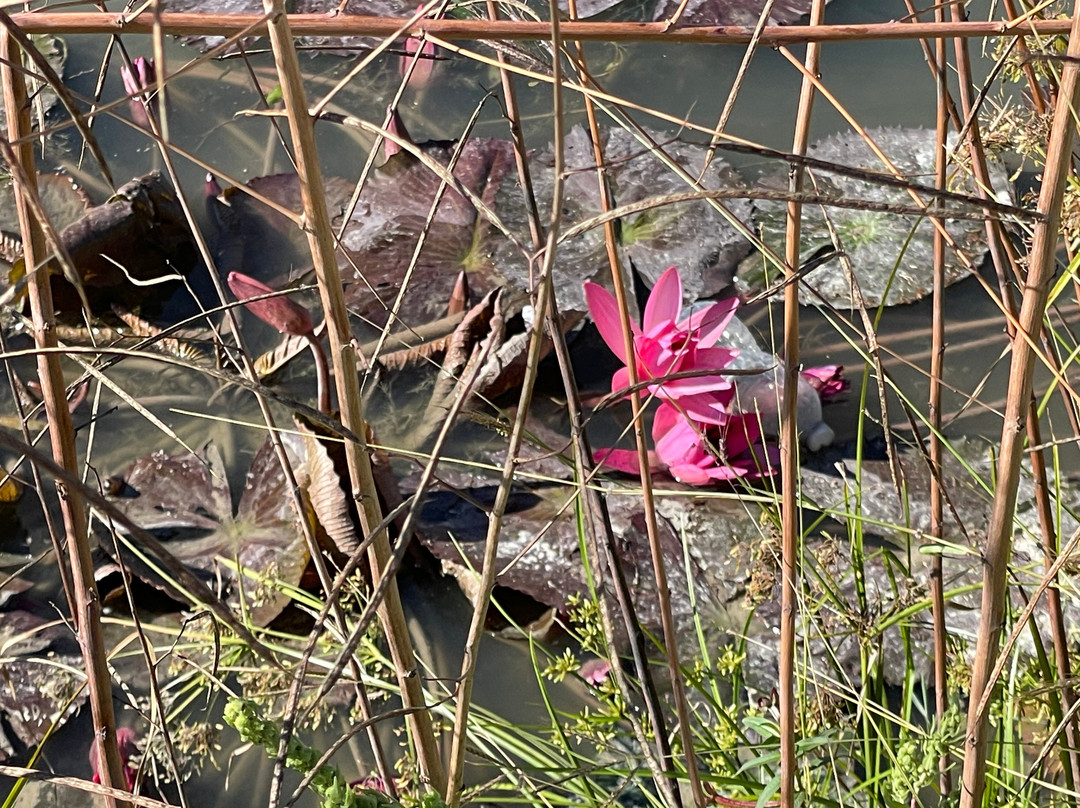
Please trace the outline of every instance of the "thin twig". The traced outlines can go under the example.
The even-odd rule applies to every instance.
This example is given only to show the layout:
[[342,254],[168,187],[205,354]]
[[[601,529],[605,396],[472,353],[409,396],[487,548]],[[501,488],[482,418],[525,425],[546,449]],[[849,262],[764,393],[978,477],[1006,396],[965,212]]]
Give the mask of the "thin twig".
[[[931,534],[940,538],[944,536],[944,515],[945,495],[942,476],[944,448],[941,435],[942,421],[941,403],[944,372],[945,332],[945,269],[946,245],[942,233],[943,227],[934,230],[933,253],[933,305],[931,343],[930,387],[928,397],[930,440],[929,450],[930,484]],[[947,639],[945,611],[943,557],[938,553],[932,560],[929,584],[932,606],[934,662],[935,715],[940,725],[949,705]],[[935,185],[943,190],[947,180],[947,141],[950,108],[946,69],[946,42],[942,37],[934,41],[932,64],[937,94],[937,109],[935,143]],[[952,790],[949,754],[944,751],[938,762],[938,780],[940,795],[949,795]],[[935,10],[935,21],[944,21],[944,9],[938,6]]]

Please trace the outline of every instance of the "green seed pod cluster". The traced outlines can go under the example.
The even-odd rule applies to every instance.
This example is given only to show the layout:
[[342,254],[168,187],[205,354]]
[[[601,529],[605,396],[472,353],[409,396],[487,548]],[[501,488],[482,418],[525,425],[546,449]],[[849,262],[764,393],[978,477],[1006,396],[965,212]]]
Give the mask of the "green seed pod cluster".
[[[373,789],[355,788],[344,779],[336,767],[323,764],[311,778],[310,786],[322,799],[322,808],[403,808],[400,804],[382,792]],[[280,737],[280,727],[275,723],[261,717],[254,702],[243,699],[234,698],[229,700],[224,711],[224,720],[237,731],[243,740],[264,747],[271,757],[276,756]],[[290,739],[285,762],[287,767],[304,775],[315,770],[322,753],[307,746],[294,736]],[[426,794],[422,801],[422,808],[446,808],[441,799],[436,794]]]

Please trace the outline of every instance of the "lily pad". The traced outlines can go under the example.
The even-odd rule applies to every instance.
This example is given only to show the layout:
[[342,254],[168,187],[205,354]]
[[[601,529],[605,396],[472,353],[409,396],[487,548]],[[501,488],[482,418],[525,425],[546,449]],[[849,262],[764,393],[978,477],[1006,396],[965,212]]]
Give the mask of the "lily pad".
[[[261,0],[170,0],[169,10],[180,12],[196,12],[208,14],[262,14],[264,9]],[[350,0],[344,13],[359,15],[382,17],[410,17],[416,12],[416,3],[411,0]],[[343,51],[360,48],[370,48],[381,40],[375,37],[343,36],[337,37],[298,37],[298,44],[302,47],[334,48]],[[306,14],[328,14],[337,8],[339,0],[295,0],[289,4],[289,13]],[[183,37],[183,42],[208,50],[223,43],[226,37],[206,35]]]
[[[460,271],[466,270],[471,291],[480,297],[507,282],[494,255],[501,245],[519,252],[475,206],[468,196],[449,186],[438,196],[443,179],[413,155],[400,151],[373,173],[362,193],[342,239],[355,268],[347,273],[346,297],[351,311],[356,313],[371,327],[381,328],[388,321],[388,312],[403,284],[421,234],[426,229],[424,242],[398,314],[405,325],[415,327],[444,315]],[[496,194],[513,168],[513,146],[508,140],[474,137],[459,148],[452,174],[459,184],[490,209],[496,203]],[[448,167],[456,151],[452,143],[427,143],[420,147],[426,159]],[[433,217],[429,214],[438,198]]]
[[[909,303],[930,293],[933,285],[933,224],[922,216],[832,207],[827,211],[844,251],[849,255],[863,300],[869,306]],[[929,129],[873,128],[867,133],[909,181],[932,185],[935,169],[935,133]],[[866,179],[815,172],[822,195],[911,207],[913,200],[905,190]],[[805,304],[827,303],[845,309],[854,305],[852,281],[835,260],[806,274],[800,287],[800,301]],[[859,135],[850,132],[830,136],[809,146],[809,157],[863,170],[883,173],[884,167]],[[986,251],[984,224],[979,220],[955,219],[946,221],[947,230],[974,267],[979,265]],[[755,215],[763,242],[783,255],[787,207],[781,202],[761,201]],[[804,205],[800,250],[804,257],[832,243],[827,223],[819,205]],[[743,262],[737,275],[740,291],[754,293],[770,287],[779,280],[778,270],[756,255]],[[946,250],[946,283],[954,283],[969,274],[952,250]],[[975,192],[973,181],[954,167],[948,190],[970,194]],[[993,186],[1000,192],[1008,187],[1003,167],[992,163]]]
[[[189,454],[172,456],[160,451],[134,461],[125,474],[125,481],[137,496],[114,499],[115,504],[144,529],[160,532],[167,548],[176,558],[212,581],[224,581],[227,590],[226,601],[235,607],[241,604],[240,589],[252,623],[262,626],[268,624],[288,603],[289,597],[268,585],[259,585],[259,577],[297,585],[309,559],[299,520],[287,491],[285,479],[272,446],[267,442],[257,453],[248,472],[235,515],[220,453],[212,443],[205,448],[201,457]],[[160,580],[144,565],[130,558],[130,567],[148,582],[160,585]],[[244,572],[243,579],[235,572],[238,565]]]
[[[543,606],[564,610],[571,596],[588,594],[574,505],[575,487],[569,482],[516,483],[504,516],[497,557],[497,586],[525,595]],[[481,570],[488,519],[486,510],[493,503],[498,481],[481,473],[468,473],[442,469],[439,477],[454,490],[434,490],[425,500],[419,534],[425,547],[439,559],[445,571],[462,580]],[[642,626],[657,631],[661,625],[641,497],[615,491],[608,499],[612,527]],[[692,628],[696,608],[689,595],[678,519],[659,519],[660,540],[667,560],[673,612],[677,625],[688,633]],[[739,538],[755,531],[753,515],[738,502],[711,499],[716,505],[709,541],[723,544],[709,563],[729,568],[731,552]],[[702,558],[692,548],[691,571],[697,592],[697,608],[711,612],[719,603],[720,588],[706,582]],[[541,461],[522,464],[521,468],[556,479],[568,472],[556,462]],[[660,500],[677,499],[674,491],[665,491]]]
[[[82,217],[90,206],[90,201],[84,190],[78,185],[74,179],[66,175],[49,173],[38,175],[38,193],[43,206],[51,222],[58,232]],[[11,184],[6,181],[0,189],[0,229],[17,235],[19,228]],[[9,261],[13,260],[11,256],[3,255],[4,259]]]
[[[753,26],[757,24],[765,5],[764,0],[690,0],[679,19],[679,24],[689,26],[708,25],[727,26],[732,25]],[[809,13],[812,5],[811,0],[776,0],[767,19],[767,24],[776,25],[790,24]],[[679,0],[661,0],[657,6],[653,16],[653,20],[664,20],[670,18],[680,6]]]
[[[310,252],[305,233],[286,216],[238,189],[229,188],[217,196],[206,199],[209,216],[217,224],[217,238],[214,246],[215,262],[225,270],[245,273],[277,288],[279,276],[311,268]],[[246,184],[251,191],[298,215],[303,211],[298,177],[294,174],[279,174],[255,178]],[[328,207],[332,214],[343,209],[353,191],[353,183],[341,178],[325,177],[323,185]]]
[[55,724],[61,723],[85,701],[83,661],[73,637],[68,628],[25,611],[11,611],[0,614],[0,676],[5,684],[0,690],[0,760],[39,744]]
[[[459,272],[467,269],[470,288],[480,296],[505,283],[492,260],[495,239],[502,238],[464,193],[448,186],[439,198],[440,176],[413,155],[399,151],[371,174],[342,235],[340,262],[348,307],[354,315],[354,333],[362,342],[377,337],[399,292],[436,197],[440,200],[426,232],[424,244],[399,311],[399,321],[408,328],[415,328],[443,316]],[[243,193],[227,191],[224,203],[210,202],[220,230],[216,256],[223,266],[242,270],[269,283],[277,283],[271,275],[306,269],[310,264],[303,232],[285,217]],[[475,138],[464,143],[454,163],[453,176],[462,187],[489,206],[494,203],[495,193],[513,167],[512,145],[503,139]],[[252,189],[290,211],[301,212],[298,181],[294,175],[277,175],[251,181]],[[325,183],[328,205],[338,230],[354,188],[350,181],[329,177]],[[455,145],[435,141],[419,146],[426,159],[446,167],[455,154]],[[397,350],[397,344],[387,344],[387,350]]]
[[[729,285],[737,262],[749,252],[751,246],[725,218],[704,200],[662,205],[619,219],[618,249],[624,266],[632,265],[651,286],[669,266],[677,266],[690,300],[717,294]],[[692,190],[661,158],[659,150],[694,178],[701,174],[707,146],[654,136],[658,149],[644,146],[628,132],[617,128],[602,134],[605,169],[617,207]],[[602,228],[595,228],[559,243],[555,285],[562,311],[586,311],[582,283],[588,279],[603,283],[608,274]],[[596,174],[596,162],[590,136],[582,126],[574,126],[565,138],[564,157],[567,175],[563,203],[563,231],[602,213]],[[550,210],[553,185],[554,155],[550,148],[531,157],[530,164],[539,210]],[[527,233],[526,213],[519,188],[509,184],[500,194],[498,209],[508,225]],[[498,265],[505,275],[520,286],[528,283],[530,267],[520,254],[506,248],[498,253]],[[713,190],[738,186],[739,178],[723,160],[713,160],[701,181],[703,188]],[[743,223],[750,220],[750,204],[744,200],[725,200],[726,207]]]

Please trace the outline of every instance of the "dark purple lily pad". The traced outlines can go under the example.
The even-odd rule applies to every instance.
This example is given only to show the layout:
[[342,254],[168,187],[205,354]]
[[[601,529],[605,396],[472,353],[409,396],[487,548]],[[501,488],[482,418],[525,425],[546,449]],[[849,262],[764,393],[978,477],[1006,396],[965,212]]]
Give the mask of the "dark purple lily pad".
[[[377,336],[400,289],[442,181],[437,174],[412,155],[401,151],[372,173],[343,234],[340,260],[348,307],[355,316],[354,331],[363,342]],[[399,312],[399,321],[412,328],[443,316],[459,270],[468,269],[470,287],[478,297],[506,282],[491,260],[496,238],[502,238],[462,192],[449,186],[442,194]],[[285,217],[235,189],[226,193],[226,205],[211,202],[220,230],[217,252],[222,264],[247,272],[265,282],[276,283],[273,276],[311,266],[303,232]],[[452,175],[466,189],[489,206],[514,163],[511,142],[477,137],[464,143]],[[302,211],[296,176],[279,175],[251,181],[251,188],[289,210]],[[338,229],[353,191],[353,182],[331,177],[325,183],[329,210]],[[447,167],[454,153],[454,144],[430,143],[420,147],[427,158]]]
[[[248,473],[235,516],[220,454],[213,444],[207,446],[201,458],[191,455],[170,456],[160,451],[134,461],[125,474],[126,484],[138,494],[134,498],[117,498],[113,502],[141,527],[164,534],[165,545],[176,558],[212,581],[221,580],[227,585],[226,602],[239,607],[241,586],[244,593],[244,605],[253,623],[262,626],[270,622],[286,605],[290,597],[269,586],[259,586],[259,576],[293,585],[297,584],[308,562],[308,550],[278,460],[269,442],[258,451]],[[134,560],[127,560],[133,570],[150,583],[160,583],[154,574]],[[241,581],[233,568],[238,564],[246,573]]]
[[13,611],[0,614],[0,676],[4,682],[0,692],[0,760],[39,744],[53,725],[61,723],[85,701],[85,695],[82,657],[71,633],[67,627],[24,611]]
[[[411,154],[402,151],[392,157],[370,177],[342,239],[356,269],[344,274],[351,279],[345,290],[350,310],[378,329],[388,321],[387,313],[401,288],[417,244],[439,192],[442,178]],[[479,297],[506,282],[493,258],[497,245],[511,244],[466,196],[452,187],[445,188],[438,203],[402,303],[399,318],[408,326],[422,325],[444,314],[460,270],[467,270],[470,290]],[[510,141],[474,137],[461,146],[452,175],[469,192],[489,208],[495,204],[497,192],[513,168],[513,149]],[[448,167],[455,153],[453,144],[429,143],[420,147],[427,158]]]
[[[764,0],[690,0],[679,19],[679,25],[690,26],[706,25],[727,26],[732,25],[753,26],[757,24],[765,5]],[[810,11],[813,0],[776,0],[767,19],[767,23],[773,25],[782,25],[796,22]],[[680,4],[680,0],[661,0],[657,6],[653,16],[653,20],[665,20],[675,13]]]
[[[497,586],[523,594],[545,606],[563,610],[572,595],[586,595],[588,589],[581,555],[574,504],[575,488],[570,480],[564,483],[517,483],[503,520],[497,559]],[[678,625],[689,633],[693,624],[695,607],[689,598],[683,549],[685,509],[708,508],[712,521],[708,532],[701,531],[698,546],[691,549],[690,569],[697,590],[698,608],[711,612],[738,590],[742,583],[730,552],[741,536],[752,535],[755,516],[739,501],[664,496],[665,511],[659,521],[660,539],[666,557],[673,612]],[[498,481],[482,474],[442,470],[439,478],[466,494],[469,501],[449,489],[432,491],[424,502],[420,532],[424,546],[440,560],[445,570],[460,576],[467,567],[481,570],[488,520],[486,510],[493,503]],[[614,489],[608,501],[614,533],[642,625],[657,631],[661,625],[641,498],[628,490],[624,496]],[[569,473],[556,462],[524,463],[521,470],[557,477]]]
[[[277,288],[283,275],[294,275],[311,267],[310,251],[305,233],[287,217],[239,189],[229,187],[216,198],[207,199],[208,212],[217,225],[217,236],[214,253],[219,266],[230,271],[242,272]],[[246,184],[252,191],[299,215],[302,209],[298,177],[294,174],[280,174],[255,178]],[[323,185],[328,207],[332,214],[343,209],[353,191],[353,183],[341,178],[325,177]]]
[[[751,246],[724,217],[703,200],[664,205],[619,219],[619,249],[624,266],[632,264],[651,286],[668,267],[677,265],[689,300],[718,293],[729,285],[737,262],[749,252]],[[641,144],[628,132],[617,128],[602,134],[606,171],[617,207],[692,190],[661,158],[656,150]],[[594,228],[559,244],[555,283],[562,311],[586,311],[582,283],[588,279],[604,283],[608,274],[602,228]],[[567,175],[563,208],[563,230],[601,214],[601,205],[595,170],[596,163],[590,137],[585,129],[577,125],[567,134],[564,151]],[[704,145],[655,138],[660,150],[692,176],[699,176],[707,149]],[[549,148],[529,159],[540,211],[550,210],[553,174],[553,155]],[[527,233],[525,211],[518,188],[506,187],[499,201],[499,210],[507,224]],[[701,181],[705,189],[731,188],[740,182],[736,174],[725,162],[714,159]],[[520,255],[507,249],[498,254],[498,266],[508,278],[521,286],[529,277],[529,267]],[[726,207],[745,224],[750,220],[750,204],[744,200],[725,200]]]

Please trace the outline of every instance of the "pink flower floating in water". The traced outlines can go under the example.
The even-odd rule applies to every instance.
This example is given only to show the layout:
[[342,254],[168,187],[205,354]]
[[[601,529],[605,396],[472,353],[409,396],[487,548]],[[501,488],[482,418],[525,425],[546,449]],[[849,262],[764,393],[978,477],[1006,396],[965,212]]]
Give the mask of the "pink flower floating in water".
[[851,385],[849,380],[843,378],[843,365],[828,365],[811,368],[806,368],[801,371],[802,376],[818,393],[823,400],[832,398],[849,389]]
[[[729,418],[727,408],[734,396],[734,385],[717,372],[729,364],[738,354],[738,350],[713,346],[732,318],[738,301],[734,299],[716,303],[681,320],[677,319],[681,310],[683,289],[678,271],[672,266],[656,282],[645,308],[642,327],[631,324],[638,380],[642,383],[651,382],[640,393],[677,403],[678,409],[699,422],[721,425]],[[611,293],[596,283],[586,283],[584,287],[589,310],[604,341],[621,361],[627,362],[617,303]],[[629,388],[629,371],[625,368],[617,372],[612,379],[612,392]]]
[[[774,455],[760,445],[761,429],[757,416],[733,413],[729,410],[735,391],[732,382],[719,373],[738,355],[738,350],[715,346],[733,316],[738,303],[736,299],[715,303],[685,319],[678,319],[682,304],[682,283],[677,270],[672,266],[658,280],[645,307],[642,327],[631,324],[634,356],[639,382],[645,386],[640,395],[650,394],[661,400],[652,424],[654,451],[649,453],[652,471],[666,470],[675,480],[694,485],[771,473],[776,461]],[[618,306],[612,294],[595,283],[584,284],[590,312],[605,343],[624,362],[628,363],[619,318]],[[611,449],[598,451],[598,456],[607,467],[633,474],[640,472],[636,451]],[[613,392],[629,388],[628,368],[618,370],[612,380]]]

